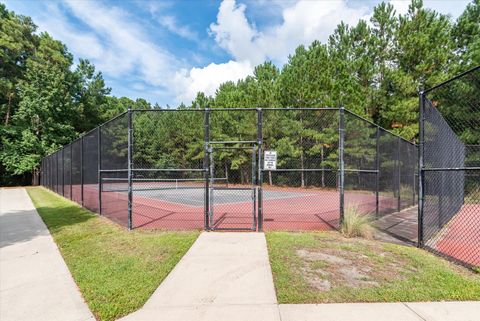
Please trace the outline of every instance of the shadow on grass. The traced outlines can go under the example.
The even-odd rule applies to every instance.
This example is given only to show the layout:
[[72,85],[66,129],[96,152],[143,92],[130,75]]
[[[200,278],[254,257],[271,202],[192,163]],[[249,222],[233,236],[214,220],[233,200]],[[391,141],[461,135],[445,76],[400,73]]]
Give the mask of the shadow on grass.
[[97,217],[97,215],[86,210],[76,205],[72,204],[66,204],[68,201],[61,200],[58,205],[53,207],[49,206],[41,206],[37,207],[37,211],[38,211],[41,217],[52,233],[60,230],[67,226],[70,226],[86,222]]

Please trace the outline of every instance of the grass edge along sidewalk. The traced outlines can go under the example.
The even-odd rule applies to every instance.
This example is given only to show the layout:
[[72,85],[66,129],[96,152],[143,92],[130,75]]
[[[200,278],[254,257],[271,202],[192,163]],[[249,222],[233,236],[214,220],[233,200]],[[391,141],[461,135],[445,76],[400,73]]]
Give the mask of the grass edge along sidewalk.
[[337,232],[267,232],[266,236],[271,266],[278,300],[280,304],[365,302],[403,302],[426,301],[480,301],[480,274],[454,264],[415,247],[405,246],[358,238],[346,238]]
[[190,247],[199,235],[199,231],[177,232],[149,231],[129,231],[108,220],[80,207],[75,203],[65,199],[41,187],[26,189],[38,212],[48,228],[85,300],[98,320],[112,320],[128,314],[138,309],[142,306]]

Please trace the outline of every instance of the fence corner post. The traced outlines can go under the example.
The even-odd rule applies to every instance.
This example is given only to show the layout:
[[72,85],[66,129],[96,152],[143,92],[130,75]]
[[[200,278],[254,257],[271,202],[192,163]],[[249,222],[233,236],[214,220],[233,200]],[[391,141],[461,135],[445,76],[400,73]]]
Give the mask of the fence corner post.
[[83,149],[84,141],[84,137],[83,135],[80,139],[80,169],[81,197],[81,206],[84,207],[84,168]]
[[72,181],[73,175],[73,143],[70,143],[70,200],[73,200],[73,185]]
[[210,221],[209,217],[210,213],[210,166],[209,162],[210,158],[209,142],[210,138],[210,110],[207,106],[204,110],[204,160],[203,165],[205,182],[204,203],[204,228],[206,231],[210,230]]
[[418,230],[417,234],[418,239],[417,244],[418,247],[423,247],[424,238],[423,231],[423,217],[424,211],[423,207],[424,201],[424,173],[423,169],[424,163],[423,156],[424,158],[424,119],[425,97],[424,91],[422,87],[419,92],[419,136],[418,159],[418,216],[417,221]]
[[379,198],[380,178],[380,128],[381,127],[377,126],[376,135],[376,153],[375,164],[376,173],[375,192],[376,202],[375,211],[375,215],[377,219],[379,216]]
[[397,180],[397,184],[396,182],[397,188],[397,212],[401,212],[401,164],[400,159],[401,155],[400,150],[401,143],[401,139],[398,135],[397,138],[397,145],[396,162],[396,166],[397,174],[396,172]]
[[127,127],[128,127],[127,131],[128,137],[127,141],[128,145],[127,157],[128,175],[128,230],[132,230],[133,226],[132,217],[132,203],[133,199],[132,178],[132,154],[133,136],[132,125],[133,127],[132,120],[132,110],[130,105],[127,112]]
[[64,151],[65,147],[62,147],[61,152],[62,174],[62,191],[61,195],[64,196],[65,196],[65,166]]
[[99,127],[98,125],[97,142],[97,148],[98,156],[97,154],[98,161],[98,165],[97,163],[98,169],[98,212],[101,216],[102,214],[102,165],[102,159],[101,154],[102,150],[101,145],[102,141],[101,137],[102,133],[101,128],[102,130],[102,125],[100,125]]
[[258,170],[257,179],[257,186],[258,192],[257,196],[258,208],[258,232],[263,232],[263,225],[264,221],[263,214],[263,192],[262,188],[263,180],[263,166],[262,162],[263,144],[263,111],[261,108],[257,108],[257,142],[258,146],[257,148],[258,158],[258,162],[257,166]]
[[339,208],[340,212],[339,223],[339,229],[343,223],[344,217],[344,181],[345,177],[344,160],[344,153],[345,131],[345,110],[342,105],[339,110],[339,195]]

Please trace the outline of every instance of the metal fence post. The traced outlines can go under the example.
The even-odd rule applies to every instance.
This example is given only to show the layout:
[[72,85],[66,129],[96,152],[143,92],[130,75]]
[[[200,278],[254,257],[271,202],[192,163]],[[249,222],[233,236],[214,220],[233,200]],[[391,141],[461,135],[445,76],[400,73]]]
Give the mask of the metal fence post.
[[400,155],[400,144],[401,142],[400,137],[397,137],[397,151],[396,155],[397,175],[397,211],[399,212],[401,209],[401,174]]
[[84,205],[84,186],[83,167],[83,150],[84,136],[81,137],[80,148],[80,170],[81,196],[81,202],[82,208]]
[[258,154],[258,161],[257,165],[258,169],[257,180],[257,187],[258,191],[257,195],[258,199],[258,230],[259,232],[263,231],[263,192],[262,188],[263,180],[263,171],[262,156],[263,150],[262,146],[263,142],[263,112],[261,108],[257,108],[257,142],[258,146],[257,150]]
[[375,187],[376,207],[376,212],[375,214],[378,219],[379,213],[379,195],[380,175],[380,127],[377,126],[376,137],[376,160],[375,158],[376,166],[376,178]]
[[62,194],[60,195],[64,196],[65,188],[65,169],[64,152],[64,148],[61,149],[61,154],[62,172]]
[[204,160],[203,164],[204,168],[205,188],[204,197],[204,227],[207,232],[210,228],[209,224],[210,220],[209,221],[210,207],[210,173],[209,155],[210,151],[209,148],[210,130],[210,111],[207,107],[204,112]]
[[344,163],[344,152],[345,130],[345,110],[342,105],[339,110],[339,194],[340,192],[339,199],[339,210],[340,208],[339,228],[343,224],[344,214],[344,180],[345,176]]
[[71,143],[70,146],[70,199],[73,200],[73,196],[72,193],[73,189],[72,186],[73,186],[72,182],[73,162],[73,152],[72,154],[73,146],[72,148],[73,143]]
[[[413,207],[416,203],[416,188],[417,190],[416,183],[416,175],[415,166],[416,168],[415,159],[413,155],[416,153],[414,148],[413,150],[412,156],[409,152],[409,156],[410,154],[409,159],[413,159],[414,161],[409,165],[413,167],[412,173],[413,171],[413,179],[412,188],[413,198],[412,205]],[[415,144],[411,145],[415,148]]]
[[101,216],[102,212],[102,174],[101,170],[102,168],[101,164],[102,160],[101,153],[101,130],[102,126],[100,125],[98,128],[97,140],[97,144],[98,156],[97,154],[98,160],[98,199],[99,213]]
[[129,106],[127,115],[128,119],[128,125],[127,123],[128,129],[127,131],[128,135],[128,139],[127,143],[128,143],[127,159],[128,165],[127,163],[128,169],[128,228],[130,231],[133,227],[132,216],[132,198],[133,194],[132,185],[132,148],[133,144],[132,117],[132,111],[131,106]]
[[60,151],[59,150],[55,152],[53,158],[54,163],[53,165],[55,172],[55,176],[53,184],[53,191],[58,194],[59,194],[59,171],[59,155]]
[[418,230],[418,238],[417,247],[423,247],[424,238],[423,231],[423,215],[424,211],[423,207],[424,203],[424,173],[423,169],[424,163],[424,119],[425,97],[423,90],[419,91],[419,137],[418,160],[418,216],[417,220]]

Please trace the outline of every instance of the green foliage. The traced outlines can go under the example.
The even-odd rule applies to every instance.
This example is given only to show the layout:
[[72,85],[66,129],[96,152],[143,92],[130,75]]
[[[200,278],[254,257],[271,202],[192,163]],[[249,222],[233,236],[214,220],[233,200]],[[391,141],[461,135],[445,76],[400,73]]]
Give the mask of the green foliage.
[[[424,7],[422,0],[412,0],[408,13],[399,16],[390,3],[381,3],[375,7],[369,22],[361,20],[354,26],[339,24],[326,43],[314,41],[308,46],[300,45],[281,69],[268,61],[255,67],[254,74],[236,82],[226,82],[220,86],[212,98],[200,92],[190,105],[181,104],[178,108],[184,110],[210,108],[344,107],[410,140],[415,140],[418,133],[418,88],[431,86],[480,62],[480,0],[473,0],[455,22],[446,16]],[[102,76],[88,60],[80,59],[76,69],[72,70],[73,58],[64,45],[47,34],[35,34],[36,27],[30,18],[17,15],[0,3],[0,119],[0,172],[2,177],[35,172],[42,157],[103,122],[131,108],[138,109],[159,108],[143,100],[111,97]],[[335,113],[312,113],[301,111],[280,113],[264,111],[264,148],[278,150],[280,166],[306,168],[319,165],[334,169],[337,165],[338,118]],[[176,114],[135,114],[135,139],[134,158],[136,163],[154,167],[198,167],[203,157],[203,121],[199,113],[184,112]],[[211,140],[255,140],[256,122],[254,113],[239,113],[216,111],[211,114]],[[374,134],[369,127],[359,126],[352,119],[347,123],[345,152],[353,157],[345,165],[363,166],[373,161],[371,139]],[[227,172],[235,171],[245,178],[250,166],[251,153],[244,150],[223,150],[215,154],[216,163]],[[442,112],[452,116],[459,105],[452,97],[466,96],[469,102],[477,102],[476,91],[466,83],[455,87],[456,95],[442,97],[447,107]],[[478,132],[471,126],[457,132],[467,143],[479,143]],[[463,113],[462,123],[471,123],[480,116],[476,113]],[[115,154],[124,153],[124,148],[118,148]]]
[[458,55],[459,65],[466,66],[471,66],[473,67],[480,64],[480,0],[473,0],[467,7],[463,13],[458,19],[452,31],[456,47],[458,51]]

